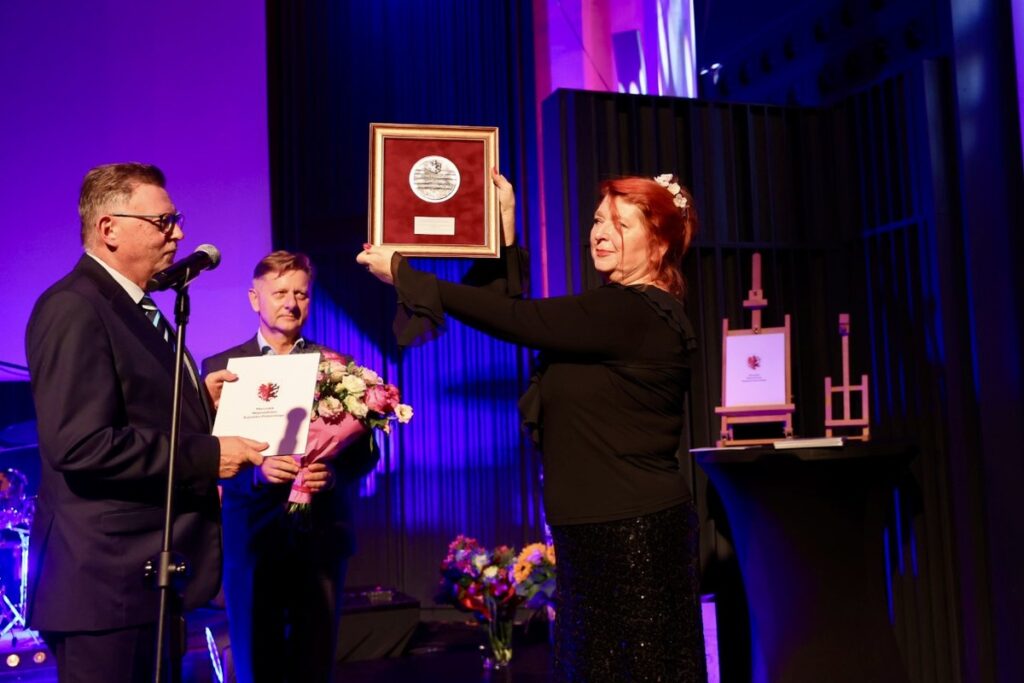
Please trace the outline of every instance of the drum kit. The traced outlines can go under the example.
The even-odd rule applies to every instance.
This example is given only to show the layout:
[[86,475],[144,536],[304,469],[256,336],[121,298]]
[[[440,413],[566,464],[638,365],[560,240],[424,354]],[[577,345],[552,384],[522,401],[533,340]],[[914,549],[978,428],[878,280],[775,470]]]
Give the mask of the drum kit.
[[35,498],[28,495],[26,476],[16,469],[8,468],[0,472],[0,638],[15,629],[26,629],[25,614],[27,598],[29,531],[34,510]]

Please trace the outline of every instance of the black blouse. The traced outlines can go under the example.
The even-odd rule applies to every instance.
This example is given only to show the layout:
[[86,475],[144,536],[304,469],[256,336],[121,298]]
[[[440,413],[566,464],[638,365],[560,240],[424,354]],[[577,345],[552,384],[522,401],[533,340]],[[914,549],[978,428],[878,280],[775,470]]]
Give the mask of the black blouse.
[[691,494],[676,459],[682,436],[684,407],[690,380],[688,357],[696,342],[681,302],[658,288],[609,284],[580,295],[528,300],[509,298],[492,289],[450,283],[415,269],[403,260],[396,264],[395,281],[401,304],[417,318],[441,325],[444,312],[471,326],[503,340],[543,350],[541,372],[520,404],[528,421],[537,423],[543,459],[545,508],[549,524],[558,525],[611,521],[654,513],[690,500]]

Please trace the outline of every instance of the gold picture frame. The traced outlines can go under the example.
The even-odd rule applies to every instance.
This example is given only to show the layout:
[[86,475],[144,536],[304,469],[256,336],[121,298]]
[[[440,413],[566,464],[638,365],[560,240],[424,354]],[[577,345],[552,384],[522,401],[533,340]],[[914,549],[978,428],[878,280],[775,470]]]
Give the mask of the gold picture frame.
[[496,188],[491,179],[491,168],[498,168],[498,129],[494,127],[370,123],[370,171],[368,221],[368,240],[371,244],[389,246],[408,256],[497,258],[500,250],[500,221]]

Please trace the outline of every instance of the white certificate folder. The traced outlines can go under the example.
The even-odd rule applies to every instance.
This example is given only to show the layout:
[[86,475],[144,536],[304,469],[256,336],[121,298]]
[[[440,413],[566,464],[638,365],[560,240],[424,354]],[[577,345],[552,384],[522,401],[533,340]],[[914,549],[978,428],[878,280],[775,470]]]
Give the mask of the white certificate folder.
[[316,353],[233,358],[228,361],[227,369],[238,375],[237,381],[224,383],[213,431],[214,436],[240,436],[269,443],[269,448],[262,453],[266,456],[298,454],[305,453],[320,355]]

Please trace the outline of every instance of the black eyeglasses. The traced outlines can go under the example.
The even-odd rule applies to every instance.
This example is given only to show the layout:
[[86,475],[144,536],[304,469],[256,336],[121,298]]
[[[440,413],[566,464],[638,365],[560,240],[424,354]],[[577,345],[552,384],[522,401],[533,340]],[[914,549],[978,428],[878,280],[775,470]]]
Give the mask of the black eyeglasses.
[[141,219],[151,223],[163,233],[168,234],[176,227],[183,227],[184,215],[179,212],[154,215],[130,214],[120,213],[109,214],[115,217],[127,217]]

